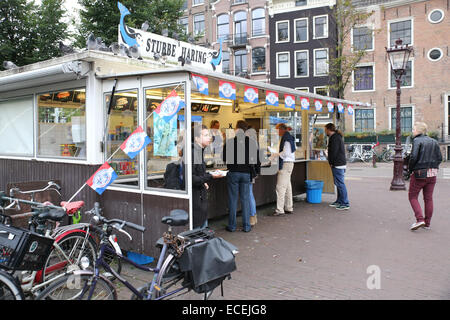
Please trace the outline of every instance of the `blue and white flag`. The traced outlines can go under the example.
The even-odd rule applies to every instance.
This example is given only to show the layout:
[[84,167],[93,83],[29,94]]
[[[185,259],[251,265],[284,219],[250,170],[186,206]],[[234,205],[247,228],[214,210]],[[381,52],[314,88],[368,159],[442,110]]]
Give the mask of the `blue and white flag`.
[[258,104],[259,101],[258,96],[258,89],[253,87],[247,86],[245,86],[244,89],[244,102],[248,102],[256,104]]
[[285,106],[286,108],[295,109],[295,96],[293,95],[285,94],[284,96]]
[[267,91],[266,94],[266,102],[268,105],[277,106],[279,105],[279,100],[278,93],[273,91]]
[[178,112],[181,109],[185,107],[185,103],[184,102],[177,94],[175,90],[173,90],[170,95],[166,97],[163,101],[157,108],[154,112],[158,114],[165,122],[169,122]]
[[120,147],[131,159],[134,159],[139,152],[143,149],[150,143],[151,143],[151,140],[143,130],[141,126],[139,126],[123,143]]
[[328,101],[327,104],[327,106],[329,113],[333,113],[334,111],[334,103],[330,101]]
[[192,79],[197,88],[200,93],[205,95],[209,95],[208,84],[208,78],[206,77],[194,74],[192,74]]
[[219,96],[222,98],[234,100],[236,100],[236,87],[234,83],[227,82],[225,81],[220,81],[219,79]]
[[112,167],[106,162],[86,181],[87,186],[88,185],[99,194],[101,195],[107,188],[118,176]]

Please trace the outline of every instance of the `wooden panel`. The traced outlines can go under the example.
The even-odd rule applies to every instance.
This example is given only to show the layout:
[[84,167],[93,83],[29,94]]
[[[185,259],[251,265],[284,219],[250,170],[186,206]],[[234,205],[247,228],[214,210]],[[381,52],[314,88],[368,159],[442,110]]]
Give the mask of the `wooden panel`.
[[324,181],[324,185],[323,190],[324,193],[333,193],[334,195],[335,190],[333,177],[331,169],[329,163],[326,161],[313,160],[308,162],[307,169],[307,176],[308,180],[319,180]]

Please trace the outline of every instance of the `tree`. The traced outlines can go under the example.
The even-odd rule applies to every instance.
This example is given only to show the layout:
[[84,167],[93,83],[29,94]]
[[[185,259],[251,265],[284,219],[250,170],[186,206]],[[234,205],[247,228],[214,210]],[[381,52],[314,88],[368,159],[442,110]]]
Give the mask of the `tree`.
[[28,2],[25,0],[10,0],[6,1],[0,1],[0,68],[3,61],[11,61],[19,66],[33,62],[33,44],[31,40],[33,39],[33,27],[32,20],[35,7],[34,2]]
[[[149,28],[147,31],[161,34],[162,30],[167,29],[170,35],[174,33],[183,34],[182,29],[178,22],[183,13],[182,9],[184,0],[122,0],[121,3],[132,13],[125,18],[127,26],[140,29],[145,20],[149,22]],[[81,19],[81,24],[75,45],[80,48],[86,47],[86,39],[91,32],[97,37],[101,37],[105,44],[109,44],[118,41],[118,27],[120,19],[120,12],[118,8],[117,1],[105,0],[78,0],[82,8],[80,13]]]

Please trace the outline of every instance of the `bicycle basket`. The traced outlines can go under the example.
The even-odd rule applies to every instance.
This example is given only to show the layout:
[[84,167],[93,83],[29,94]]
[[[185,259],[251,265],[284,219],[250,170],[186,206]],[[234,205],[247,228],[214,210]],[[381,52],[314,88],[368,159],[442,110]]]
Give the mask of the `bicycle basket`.
[[21,270],[36,271],[42,269],[51,251],[54,239],[45,237],[25,229],[7,226],[0,224],[0,267],[11,270]]
[[228,242],[221,238],[214,238],[209,240],[192,245],[186,248],[179,260],[179,264],[181,272],[186,272],[186,280],[191,281],[193,290],[198,293],[204,293],[209,291],[221,284],[226,277],[230,276],[231,272],[236,270],[235,258],[232,250],[238,249]]

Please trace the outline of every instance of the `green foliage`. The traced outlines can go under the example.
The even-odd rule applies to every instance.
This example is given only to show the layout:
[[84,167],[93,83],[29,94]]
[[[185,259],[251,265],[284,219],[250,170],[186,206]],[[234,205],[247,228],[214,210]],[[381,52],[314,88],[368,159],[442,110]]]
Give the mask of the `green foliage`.
[[[182,6],[185,0],[122,0],[121,2],[131,13],[124,18],[127,26],[134,28],[141,28],[142,23],[148,21],[150,28],[146,31],[160,34],[164,28],[169,30],[169,37],[174,32],[183,35],[182,27],[178,24],[178,20],[183,14]],[[86,39],[91,32],[97,37],[101,37],[107,46],[113,42],[118,42],[118,27],[120,20],[120,12],[118,8],[117,1],[105,0],[77,0],[82,7],[80,14],[81,18],[81,24],[75,45],[80,48],[86,47]]]
[[9,0],[7,1],[0,1],[0,65],[4,60],[11,61],[20,66],[56,57],[60,55],[58,48],[58,41],[68,38],[67,29],[67,25],[60,20],[65,13],[62,7],[62,0],[43,0],[40,6],[35,5],[34,1],[20,0]]

